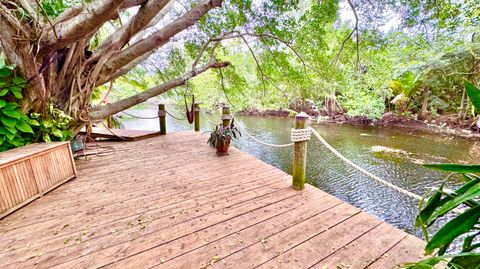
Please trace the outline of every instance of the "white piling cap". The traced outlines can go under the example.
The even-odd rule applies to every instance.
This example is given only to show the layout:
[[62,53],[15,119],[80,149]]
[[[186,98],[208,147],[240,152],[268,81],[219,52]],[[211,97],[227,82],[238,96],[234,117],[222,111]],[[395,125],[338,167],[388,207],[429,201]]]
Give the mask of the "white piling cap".
[[301,112],[297,114],[296,117],[297,118],[309,118],[309,115],[304,112]]

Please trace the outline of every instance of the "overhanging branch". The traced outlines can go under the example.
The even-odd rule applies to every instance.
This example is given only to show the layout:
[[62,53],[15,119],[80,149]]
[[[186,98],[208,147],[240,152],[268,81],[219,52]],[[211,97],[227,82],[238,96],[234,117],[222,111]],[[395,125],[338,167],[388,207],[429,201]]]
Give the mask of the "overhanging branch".
[[[107,50],[119,51],[129,42],[132,37],[147,26],[156,17],[158,13],[162,11],[172,0],[150,0],[142,5],[136,15],[109,36],[103,40],[96,50],[92,58],[94,60],[98,59]],[[135,2],[142,1],[138,0],[136,1],[128,1],[131,2]]]
[[199,68],[193,69],[189,72],[185,74],[181,77],[171,80],[160,85],[147,90],[130,97],[121,100],[114,103],[92,109],[90,113],[90,121],[97,121],[102,120],[111,115],[115,114],[132,107],[138,104],[142,103],[171,89],[185,84],[187,80],[212,68],[221,68],[226,67],[231,63],[227,62],[216,62],[212,61],[207,64]]
[[123,4],[124,0],[99,0],[82,9],[77,8],[71,10],[81,10],[81,12],[73,18],[57,24],[55,25],[55,29],[51,28],[43,35],[41,40],[42,52],[47,52],[64,47],[84,37],[93,31],[99,28],[104,23],[112,18],[118,12],[118,8]]
[[174,36],[193,25],[213,8],[221,6],[223,0],[204,0],[185,14],[173,22],[161,29],[155,32],[147,38],[142,40],[123,50],[111,58],[105,65],[102,70],[102,76],[109,76],[117,70],[127,65],[131,62],[145,54],[158,48],[165,44]]

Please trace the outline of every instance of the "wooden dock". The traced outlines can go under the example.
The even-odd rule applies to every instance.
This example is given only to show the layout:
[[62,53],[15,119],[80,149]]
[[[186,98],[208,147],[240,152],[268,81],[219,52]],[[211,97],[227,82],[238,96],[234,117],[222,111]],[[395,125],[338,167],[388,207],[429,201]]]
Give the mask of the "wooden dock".
[[[97,138],[102,138],[110,140],[119,141],[136,141],[148,138],[159,136],[161,134],[157,131],[140,130],[120,129],[111,129],[109,130],[105,128],[93,127],[91,132],[90,137],[94,139]],[[78,133],[85,136],[87,131],[83,130]]]
[[206,145],[206,137],[192,132],[181,132],[135,142],[105,143],[115,148],[115,152],[107,156],[93,156],[91,160],[81,160],[77,163],[78,177],[10,215],[0,221],[0,268],[245,268],[369,268],[388,269],[402,262],[418,260],[423,252],[424,242],[308,184],[304,191],[291,189],[291,176],[247,154],[232,148],[228,157],[217,157],[214,150]]

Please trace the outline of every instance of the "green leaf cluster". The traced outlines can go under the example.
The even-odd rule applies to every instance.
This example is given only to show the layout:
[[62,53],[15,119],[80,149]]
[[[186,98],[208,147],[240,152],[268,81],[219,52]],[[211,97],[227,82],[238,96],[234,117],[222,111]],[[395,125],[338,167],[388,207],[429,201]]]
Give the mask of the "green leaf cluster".
[[34,132],[30,125],[31,119],[26,115],[20,111],[17,101],[23,97],[21,92],[25,85],[25,79],[14,74],[15,66],[6,64],[4,59],[0,57],[0,137],[0,151],[22,146],[32,141],[32,136]]
[[211,134],[207,142],[211,147],[215,147],[220,143],[225,144],[223,143],[228,143],[232,139],[237,139],[241,137],[242,135],[240,131],[234,124],[234,120],[232,120],[229,126],[223,127],[221,124],[214,127],[216,128],[212,131],[208,131],[206,132]]
[[20,110],[19,101],[23,98],[22,91],[26,85],[26,80],[15,73],[15,66],[6,64],[4,59],[0,56],[0,152],[10,149],[23,146],[29,143],[41,141],[49,142],[54,141],[63,141],[71,138],[72,134],[69,129],[71,118],[62,111],[58,109],[54,108],[53,104],[50,104],[46,114],[42,116],[37,113],[31,113],[29,116]]
[[[423,200],[420,204],[419,213],[416,219],[415,227],[421,228],[428,242],[425,248],[426,255],[429,255],[435,252],[436,256],[420,262],[407,264],[405,267],[410,269],[425,268],[480,268],[480,254],[475,251],[480,245],[476,240],[480,235],[478,230],[480,223],[480,165],[440,164],[426,164],[425,167],[452,173],[436,191],[429,197],[427,201]],[[445,188],[445,184],[449,178],[456,174],[461,175],[465,182],[462,186],[455,190],[449,190]],[[448,214],[455,214],[457,215],[448,221],[429,239],[428,228],[435,223],[440,221]],[[462,245],[462,249],[460,253],[444,256],[452,243],[458,240],[463,241]],[[453,210],[461,210],[458,214]]]
[[46,115],[42,118],[41,114],[35,113],[31,113],[31,120],[38,124],[35,125],[36,135],[35,139],[36,141],[40,140],[46,142],[59,141],[63,141],[68,140],[72,138],[73,134],[69,129],[70,123],[72,118],[59,109],[55,108],[53,104],[49,104],[48,111]]

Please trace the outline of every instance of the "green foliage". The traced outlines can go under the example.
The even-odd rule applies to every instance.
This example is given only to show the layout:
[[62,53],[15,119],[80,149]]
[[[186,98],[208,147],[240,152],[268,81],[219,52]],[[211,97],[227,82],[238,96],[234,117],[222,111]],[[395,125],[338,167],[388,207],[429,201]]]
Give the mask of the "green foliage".
[[223,125],[217,125],[213,131],[207,131],[211,134],[207,142],[211,147],[216,147],[218,143],[223,143],[221,144],[227,143],[232,139],[236,139],[241,137],[241,133],[238,128],[234,126],[234,122],[233,119],[231,123],[229,126],[223,127]]
[[474,85],[467,81],[465,81],[465,88],[468,95],[473,105],[477,112],[478,113],[480,113],[480,89],[474,86]]
[[15,67],[11,65],[6,65],[4,59],[0,57],[0,123],[0,151],[4,151],[13,148],[22,146],[28,143],[32,140],[33,131],[30,125],[30,119],[20,111],[17,101],[23,97],[21,92],[25,84],[25,80],[18,76],[16,76],[14,71]]
[[[438,164],[427,164],[426,167],[443,171],[456,173],[462,175],[465,181],[464,185],[453,191],[445,189],[444,184],[425,202],[420,203],[420,210],[416,220],[415,226],[421,228],[428,242],[425,248],[426,255],[430,255],[437,249],[436,256],[417,263],[406,264],[406,268],[412,269],[421,268],[436,268],[441,265],[444,266],[439,268],[479,268],[480,254],[474,252],[480,245],[474,241],[480,234],[477,228],[480,223],[480,204],[478,201],[480,197],[480,165]],[[460,208],[465,208],[462,212],[449,221],[430,238],[427,229],[433,224],[440,221],[442,217]],[[461,252],[447,256],[443,256],[450,246],[456,240],[462,240],[463,243]]]
[[61,14],[67,7],[63,0],[42,0],[41,3],[42,6],[46,13],[48,17],[53,18],[55,18]]
[[69,128],[72,118],[66,114],[61,110],[54,107],[53,104],[49,104],[47,115],[42,118],[40,114],[36,113],[32,113],[31,116],[32,120],[36,122],[34,126],[36,136],[35,141],[41,140],[46,142],[59,141],[63,141],[71,139],[73,134],[68,128]]
[[50,142],[51,141],[62,141],[71,138],[72,133],[68,130],[71,118],[59,109],[55,109],[51,103],[45,117],[43,118],[37,113],[32,113],[29,117],[20,110],[19,101],[23,98],[22,91],[26,83],[25,79],[15,73],[15,66],[11,65],[6,65],[4,59],[0,57],[0,152],[10,149],[23,146],[29,143],[40,141]]

